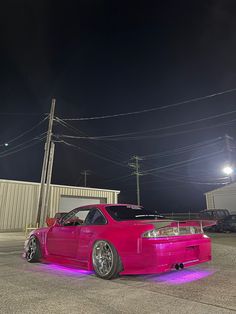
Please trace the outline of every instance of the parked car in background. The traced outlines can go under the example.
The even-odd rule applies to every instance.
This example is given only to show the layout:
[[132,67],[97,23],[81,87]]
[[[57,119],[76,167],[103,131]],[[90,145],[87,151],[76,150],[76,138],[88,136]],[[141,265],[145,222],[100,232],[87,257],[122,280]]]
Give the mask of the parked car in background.
[[177,221],[161,219],[157,217],[156,211],[146,210],[142,207],[136,205],[120,204],[95,204],[77,208],[64,215],[61,219],[54,219],[54,223],[47,228],[40,228],[33,231],[25,243],[25,257],[28,262],[36,262],[42,260],[68,264],[75,263],[78,267],[89,270],[94,270],[97,276],[104,279],[112,279],[119,275],[136,274],[152,274],[164,272],[176,269],[176,270],[206,262],[211,261],[211,239],[203,233],[202,222],[198,221]]
[[200,211],[199,216],[200,219],[205,220],[211,220],[216,222],[215,225],[204,227],[205,232],[206,231],[213,231],[220,232],[224,231],[222,225],[223,220],[230,216],[230,214],[228,210],[226,209],[213,209],[211,210],[206,210]]
[[226,217],[220,222],[219,226],[222,232],[236,232],[236,214],[234,215],[230,215]]
[[46,218],[46,223],[48,227],[52,226],[55,222],[56,220],[60,220],[66,213],[67,215],[67,212],[58,212],[54,215],[55,216],[51,218],[49,217]]

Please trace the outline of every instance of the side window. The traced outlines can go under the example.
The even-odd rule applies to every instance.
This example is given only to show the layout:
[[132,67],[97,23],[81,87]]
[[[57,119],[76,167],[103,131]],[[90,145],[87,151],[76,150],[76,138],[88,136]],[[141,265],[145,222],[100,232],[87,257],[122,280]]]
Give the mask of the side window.
[[67,226],[71,226],[82,225],[84,222],[89,212],[89,210],[87,209],[75,209],[64,217],[63,217],[62,221],[62,225]]
[[85,220],[84,224],[89,225],[102,225],[106,224],[106,220],[102,213],[98,210],[99,209],[94,208],[92,209],[91,209]]

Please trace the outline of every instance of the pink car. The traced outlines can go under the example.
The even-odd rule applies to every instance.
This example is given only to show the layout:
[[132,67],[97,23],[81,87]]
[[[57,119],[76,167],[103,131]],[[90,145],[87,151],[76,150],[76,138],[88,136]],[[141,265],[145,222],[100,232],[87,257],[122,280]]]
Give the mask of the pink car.
[[156,211],[146,210],[142,207],[134,205],[118,204],[98,204],[77,208],[63,216],[60,220],[55,219],[53,226],[38,229],[32,232],[25,244],[25,256],[28,262],[36,262],[42,260],[72,264],[87,270],[94,270],[97,276],[106,279],[114,278],[119,275],[134,274],[151,274],[165,272],[174,269],[179,269],[211,260],[211,240],[203,232],[203,227],[208,223],[199,221],[175,221],[160,219]]

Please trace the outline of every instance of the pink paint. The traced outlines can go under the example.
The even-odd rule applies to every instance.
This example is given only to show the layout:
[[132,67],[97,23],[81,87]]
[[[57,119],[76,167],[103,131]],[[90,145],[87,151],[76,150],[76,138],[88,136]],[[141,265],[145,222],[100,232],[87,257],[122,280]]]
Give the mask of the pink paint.
[[[185,268],[191,266],[210,261],[211,259],[211,240],[203,234],[192,234],[177,236],[168,236],[157,238],[144,238],[143,234],[149,231],[157,228],[163,224],[164,220],[137,220],[115,221],[109,214],[106,209],[107,204],[94,205],[86,206],[87,209],[96,207],[100,210],[108,222],[103,225],[88,225],[66,226],[61,225],[57,222],[52,226],[35,230],[34,234],[40,242],[43,259],[56,263],[62,261],[64,265],[75,265],[79,268],[89,271],[93,271],[92,258],[92,251],[94,243],[98,240],[105,240],[114,246],[118,253],[122,262],[123,268],[121,275],[134,274],[156,274],[169,271],[174,269],[175,264],[183,263]],[[198,273],[193,272],[191,276],[184,272],[180,272],[176,276],[191,277],[197,277]],[[200,223],[196,221],[187,221],[186,223],[182,222],[180,225],[196,226]],[[168,226],[176,225],[176,222],[167,222]]]

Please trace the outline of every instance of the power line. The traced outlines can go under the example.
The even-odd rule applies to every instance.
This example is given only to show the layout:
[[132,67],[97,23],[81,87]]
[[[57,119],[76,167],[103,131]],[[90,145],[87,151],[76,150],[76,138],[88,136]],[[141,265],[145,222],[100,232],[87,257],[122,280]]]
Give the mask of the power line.
[[35,113],[23,112],[25,113],[21,112],[13,112],[15,113],[7,112],[0,112],[0,115],[16,116],[41,116],[46,114],[44,113]]
[[41,138],[47,133],[46,132],[39,134],[39,135],[32,138],[28,140],[16,145],[9,148],[8,146],[5,150],[5,151],[0,152],[0,155],[11,152],[12,151],[25,145],[35,140],[41,140]]
[[224,151],[222,149],[222,151],[204,155],[197,157],[186,160],[173,163],[170,164],[165,166],[162,166],[150,169],[143,171],[143,174],[147,174],[151,172],[168,168],[173,168],[171,167],[183,165],[185,164],[193,161],[197,161],[204,158],[211,157],[218,155]]
[[92,117],[72,118],[66,118],[62,120],[66,121],[79,121],[96,120],[112,118],[115,118],[123,116],[135,115],[150,112],[156,111],[179,106],[185,104],[192,103],[208,99],[218,96],[219,96],[232,93],[236,91],[236,87],[232,89],[226,90],[221,92],[217,92],[212,94],[183,101],[170,104],[159,107],[155,107],[153,108],[136,111],[131,112],[114,114],[110,115],[96,116]]
[[96,153],[91,152],[83,148],[73,144],[67,142],[63,140],[59,141],[58,142],[58,143],[62,143],[66,145],[74,148],[78,150],[86,152],[86,153],[94,156],[104,160],[120,166],[128,168],[127,167],[127,166],[122,163],[119,162],[100,155]]
[[[61,119],[57,117],[55,119],[59,124],[68,129],[71,130],[76,134],[80,134],[85,135],[88,137],[89,137],[86,133],[80,130],[69,124]],[[117,155],[120,155],[121,158],[122,154],[124,156],[127,158],[128,154],[121,151],[109,145],[103,144],[103,146],[106,150],[110,152],[110,153],[113,152]],[[94,143],[97,147],[99,144],[99,148],[101,148],[100,144]],[[60,137],[60,135],[56,135],[59,137]],[[77,138],[76,136],[75,138]]]
[[130,140],[134,140],[150,138],[159,138],[176,135],[179,134],[183,134],[192,132],[202,130],[228,125],[234,124],[236,121],[236,119],[231,120],[229,121],[223,122],[213,125],[199,128],[195,128],[181,131],[179,131],[168,133],[153,135],[144,135],[133,137],[132,137],[128,135],[143,134],[148,133],[156,131],[160,131],[182,126],[188,125],[200,122],[204,120],[207,120],[212,119],[212,115],[211,117],[190,121],[184,123],[172,125],[155,129],[153,129],[142,131],[132,132],[120,134],[107,135],[103,136],[89,136],[85,137],[81,136],[61,135],[59,136],[66,138],[84,139],[91,140],[106,140],[115,141]]
[[[187,183],[203,185],[224,185],[228,183],[228,182],[223,183],[219,182],[203,182],[187,180],[183,180],[169,177],[167,177],[155,174],[150,174],[156,177],[160,177],[162,180],[173,181]],[[148,184],[148,182],[145,182],[145,184]]]
[[165,157],[180,154],[186,153],[201,147],[208,146],[208,147],[211,146],[218,144],[219,140],[222,140],[222,137],[218,137],[218,138],[202,142],[190,145],[180,147],[170,150],[165,151],[160,153],[157,153],[146,155],[141,156],[144,160],[159,157]]
[[12,140],[6,141],[5,142],[5,143],[1,144],[0,145],[1,146],[5,146],[6,143],[8,144],[9,144],[17,140],[27,134],[31,132],[45,122],[48,118],[48,116],[46,117],[37,124],[35,125],[31,128],[25,131],[14,138],[10,139]]
[[17,145],[15,148],[19,146],[21,146],[23,147],[21,147],[18,149],[12,149],[12,150],[5,153],[0,154],[0,158],[2,158],[19,152],[35,145],[42,141],[44,138],[45,140],[45,136],[40,138],[35,138],[30,140],[24,143],[31,142],[33,141],[31,140],[36,140],[36,142],[23,146],[22,146],[23,144]]

